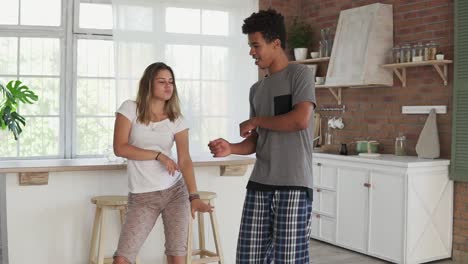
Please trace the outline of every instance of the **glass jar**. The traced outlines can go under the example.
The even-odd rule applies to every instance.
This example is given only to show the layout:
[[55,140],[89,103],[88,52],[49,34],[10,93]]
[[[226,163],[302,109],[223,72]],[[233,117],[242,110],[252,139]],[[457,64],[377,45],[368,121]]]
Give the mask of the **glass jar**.
[[418,43],[413,46],[412,53],[412,61],[415,62],[419,62],[423,61],[423,48],[422,43]]
[[402,136],[397,137],[395,141],[395,155],[398,156],[405,156],[406,154],[406,138],[403,134]]
[[434,41],[430,41],[430,60],[435,60],[436,58],[437,51],[438,47],[438,44]]
[[393,63],[400,63],[401,61],[401,48],[398,46],[394,46],[396,47],[392,48]]
[[411,46],[408,44],[406,44],[402,46],[401,51],[402,56],[401,57],[401,62],[403,63],[407,62],[411,62]]

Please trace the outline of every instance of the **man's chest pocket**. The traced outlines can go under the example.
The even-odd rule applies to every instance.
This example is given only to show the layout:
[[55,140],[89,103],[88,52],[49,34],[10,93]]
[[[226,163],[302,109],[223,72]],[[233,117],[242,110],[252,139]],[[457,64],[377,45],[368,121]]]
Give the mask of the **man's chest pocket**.
[[292,109],[292,98],[291,94],[286,95],[276,96],[274,98],[274,115],[280,115],[285,114],[291,111]]

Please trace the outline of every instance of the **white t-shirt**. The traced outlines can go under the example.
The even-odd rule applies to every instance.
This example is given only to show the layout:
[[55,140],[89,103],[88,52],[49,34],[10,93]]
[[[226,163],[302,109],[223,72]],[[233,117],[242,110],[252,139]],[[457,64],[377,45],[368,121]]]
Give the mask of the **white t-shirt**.
[[[131,145],[142,149],[160,151],[171,159],[175,160],[171,155],[171,149],[175,140],[175,134],[188,128],[184,119],[180,117],[172,122],[168,119],[163,120],[159,122],[151,122],[147,125],[139,123],[137,119],[136,101],[126,100],[119,108],[116,112],[121,114],[130,120],[132,124],[128,142]],[[169,188],[173,185],[182,177],[181,173],[177,172],[172,177],[166,168],[161,162],[154,160],[128,160],[127,170],[129,191],[132,193],[142,193],[163,190]]]

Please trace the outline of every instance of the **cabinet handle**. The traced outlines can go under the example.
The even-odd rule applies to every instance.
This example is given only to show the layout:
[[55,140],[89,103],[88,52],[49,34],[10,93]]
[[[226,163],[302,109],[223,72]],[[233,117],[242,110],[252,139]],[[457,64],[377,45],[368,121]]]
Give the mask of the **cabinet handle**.
[[321,192],[321,189],[317,189],[317,192]]
[[320,218],[320,214],[319,216],[317,213],[316,218]]
[[368,188],[372,187],[371,186],[371,184],[369,183],[364,183],[364,186]]
[[317,163],[317,166],[322,166],[322,164],[321,163]]

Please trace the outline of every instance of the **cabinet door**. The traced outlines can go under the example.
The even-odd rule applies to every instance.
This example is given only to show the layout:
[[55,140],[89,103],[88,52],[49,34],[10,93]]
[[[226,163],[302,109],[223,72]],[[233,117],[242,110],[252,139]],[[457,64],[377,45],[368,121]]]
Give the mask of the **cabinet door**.
[[337,197],[337,239],[336,243],[341,246],[361,252],[366,252],[367,248],[368,210],[368,197],[369,193],[368,188],[364,185],[368,183],[369,175],[369,170],[352,168],[340,168],[338,174]]
[[369,225],[369,239],[368,254],[384,258],[399,262],[403,260],[403,252],[404,238],[403,234],[404,230],[405,206],[405,177],[404,173],[389,172],[383,171],[371,171],[370,182]]
[[311,238],[313,238],[317,239],[331,243],[334,243],[335,241],[336,224],[335,219],[319,214],[313,213],[312,215]]
[[330,164],[321,162],[317,162],[317,163],[313,165],[313,183],[315,187],[320,187],[332,190],[336,190],[337,172],[337,167]]

